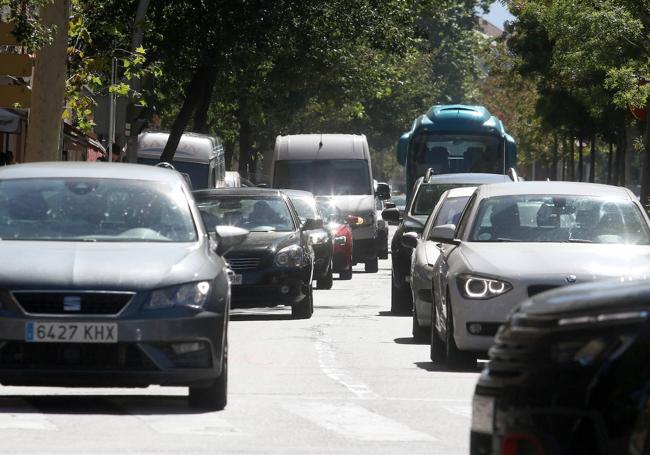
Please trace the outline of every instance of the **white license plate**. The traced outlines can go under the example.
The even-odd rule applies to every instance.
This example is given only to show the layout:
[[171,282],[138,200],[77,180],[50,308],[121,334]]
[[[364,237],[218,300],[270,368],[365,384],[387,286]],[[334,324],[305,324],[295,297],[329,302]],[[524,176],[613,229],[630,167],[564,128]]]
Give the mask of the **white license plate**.
[[118,329],[117,323],[59,322],[48,322],[28,321],[25,326],[25,339],[27,342],[90,343],[117,343]]
[[231,284],[234,285],[241,285],[243,281],[243,277],[242,274],[233,274],[231,278]]

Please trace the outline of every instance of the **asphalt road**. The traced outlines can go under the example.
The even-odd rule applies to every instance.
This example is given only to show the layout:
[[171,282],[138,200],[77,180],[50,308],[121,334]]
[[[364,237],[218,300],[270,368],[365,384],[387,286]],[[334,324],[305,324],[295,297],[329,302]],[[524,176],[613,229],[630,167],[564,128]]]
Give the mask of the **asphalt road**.
[[315,291],[315,313],[311,320],[293,321],[285,308],[235,311],[230,328],[229,402],[225,411],[204,413],[188,409],[186,401],[186,389],[153,387],[146,389],[75,389],[0,387],[0,453],[60,454],[141,453],[145,454],[288,453],[394,454],[399,453],[467,454],[472,392],[478,372],[450,372],[431,363],[428,358],[428,346],[412,343],[410,317],[395,317],[390,314],[390,261],[381,261],[379,274],[355,273],[352,281],[335,281],[332,291]]

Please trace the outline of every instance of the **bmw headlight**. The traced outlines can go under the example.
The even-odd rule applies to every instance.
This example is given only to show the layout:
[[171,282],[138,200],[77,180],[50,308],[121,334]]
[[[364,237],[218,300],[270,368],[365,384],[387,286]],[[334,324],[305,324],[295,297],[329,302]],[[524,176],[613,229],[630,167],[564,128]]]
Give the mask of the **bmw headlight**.
[[276,253],[275,260],[275,265],[279,267],[285,268],[300,267],[303,261],[303,252],[302,248],[298,245],[290,245],[280,250]]
[[210,283],[206,281],[192,283],[155,290],[152,294],[150,299],[145,305],[145,309],[159,309],[183,306],[198,309],[202,309],[206,303],[208,299],[210,288]]
[[503,294],[512,289],[512,286],[508,283],[504,281],[466,274],[458,276],[458,283],[461,294],[466,298],[471,299],[489,299]]

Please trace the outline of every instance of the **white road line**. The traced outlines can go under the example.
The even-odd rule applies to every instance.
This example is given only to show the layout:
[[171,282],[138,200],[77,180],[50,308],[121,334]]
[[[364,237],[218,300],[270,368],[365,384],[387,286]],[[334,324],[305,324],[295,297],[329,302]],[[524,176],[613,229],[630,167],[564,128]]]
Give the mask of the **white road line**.
[[134,412],[130,412],[136,417],[156,432],[164,434],[226,436],[248,436],[248,434],[239,430],[219,416],[215,413],[199,414],[182,414],[160,415],[139,415]]
[[288,410],[322,427],[346,437],[359,440],[374,441],[437,441],[434,437],[424,433],[416,431],[401,423],[392,420],[352,403],[334,404],[330,403],[296,402],[282,405]]
[[321,369],[328,377],[344,386],[359,399],[377,399],[381,397],[372,391],[366,384],[353,377],[340,367],[337,361],[335,351],[330,338],[325,335],[321,335],[315,343],[315,348],[318,355],[318,361]]

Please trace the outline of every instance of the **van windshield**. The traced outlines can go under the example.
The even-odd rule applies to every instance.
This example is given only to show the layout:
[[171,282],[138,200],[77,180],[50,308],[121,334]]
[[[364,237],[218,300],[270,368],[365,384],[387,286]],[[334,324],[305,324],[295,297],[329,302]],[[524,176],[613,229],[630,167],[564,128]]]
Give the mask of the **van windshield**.
[[365,160],[285,160],[276,162],[275,167],[274,186],[278,188],[297,189],[309,191],[316,195],[365,195],[372,194],[368,164]]
[[[191,181],[193,190],[208,188],[209,165],[207,164],[195,163],[175,160],[171,163],[178,172],[188,174]],[[137,160],[138,164],[155,165],[159,163],[159,159],[145,158],[138,158]]]

